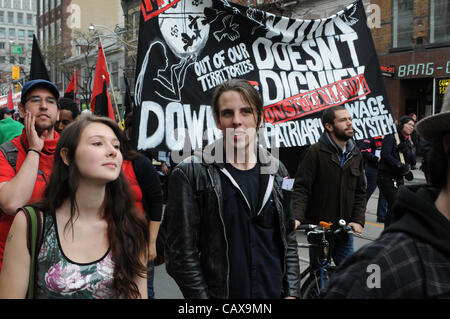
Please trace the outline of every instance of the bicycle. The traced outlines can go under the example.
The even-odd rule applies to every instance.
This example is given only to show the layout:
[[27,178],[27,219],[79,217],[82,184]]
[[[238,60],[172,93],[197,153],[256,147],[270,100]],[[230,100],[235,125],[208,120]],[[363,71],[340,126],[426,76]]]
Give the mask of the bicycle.
[[300,275],[301,281],[305,280],[301,286],[301,299],[318,299],[321,290],[329,279],[336,267],[331,262],[332,252],[334,248],[334,237],[343,232],[353,235],[354,233],[352,228],[347,225],[345,221],[341,219],[337,225],[321,221],[319,225],[309,224],[301,225],[296,229],[303,232],[304,230],[309,240],[314,235],[320,235],[321,237],[318,243],[298,243],[298,248],[313,248],[317,253],[317,263],[315,264],[309,261],[309,265]]

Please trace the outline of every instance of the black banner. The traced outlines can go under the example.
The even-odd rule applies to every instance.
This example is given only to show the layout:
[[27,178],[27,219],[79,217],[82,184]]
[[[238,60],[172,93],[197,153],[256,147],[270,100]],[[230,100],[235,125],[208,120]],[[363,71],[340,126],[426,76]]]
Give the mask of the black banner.
[[189,142],[192,149],[203,147],[222,135],[217,128],[210,107],[212,92],[217,85],[231,78],[246,78],[259,88],[265,107],[265,143],[279,147],[301,146],[316,143],[323,129],[320,119],[321,110],[337,105],[345,105],[351,115],[356,139],[386,135],[396,131],[371,34],[367,25],[365,12],[361,0],[330,17],[316,20],[301,20],[278,16],[253,8],[242,6],[223,0],[192,0],[158,1],[142,0],[135,98],[139,116],[135,124],[138,128],[134,136],[134,142],[138,149],[180,150]]

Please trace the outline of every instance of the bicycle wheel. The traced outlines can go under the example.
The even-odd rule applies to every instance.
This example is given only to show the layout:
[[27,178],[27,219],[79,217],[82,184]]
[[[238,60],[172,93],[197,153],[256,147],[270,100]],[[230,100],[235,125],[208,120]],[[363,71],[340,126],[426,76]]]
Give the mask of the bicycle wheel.
[[[321,287],[321,281],[319,273],[311,272],[309,276],[301,287],[301,298],[304,299],[319,299]],[[325,286],[328,281],[330,276],[334,269],[334,267],[333,267],[329,269],[325,269],[323,275],[323,285]]]
[[306,280],[301,287],[301,299],[317,299],[319,298],[320,286],[320,280],[314,273],[310,273],[309,277]]

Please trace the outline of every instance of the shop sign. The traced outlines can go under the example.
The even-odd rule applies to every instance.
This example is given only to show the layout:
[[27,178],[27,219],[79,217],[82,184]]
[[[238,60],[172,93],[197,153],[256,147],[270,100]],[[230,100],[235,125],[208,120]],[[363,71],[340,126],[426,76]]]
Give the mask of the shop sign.
[[439,94],[444,95],[450,82],[450,79],[446,78],[448,79],[439,79],[438,82],[438,90]]
[[393,77],[395,74],[395,66],[388,66],[380,65],[381,72],[383,76],[389,77]]
[[426,77],[431,77],[435,76],[439,74],[450,74],[450,59],[444,65],[438,65],[434,62],[422,63],[417,63],[401,65],[398,66],[398,75],[397,73],[398,78],[413,77],[419,77],[417,76]]

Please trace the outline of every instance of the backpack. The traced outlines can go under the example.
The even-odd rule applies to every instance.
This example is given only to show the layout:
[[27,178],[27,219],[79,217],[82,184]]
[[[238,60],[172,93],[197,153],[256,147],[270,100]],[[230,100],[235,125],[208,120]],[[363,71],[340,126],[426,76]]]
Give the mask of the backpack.
[[42,239],[43,229],[43,221],[41,213],[32,206],[26,206],[21,209],[25,214],[27,221],[27,244],[28,250],[30,254],[30,267],[28,288],[26,298],[31,299],[35,298],[37,280],[36,279],[36,275],[38,270],[38,266],[37,257],[40,247]]
[[16,171],[16,165],[18,153],[18,148],[13,144],[11,140],[0,145],[0,150],[3,154],[6,159],[13,169]]
[[[0,145],[0,150],[3,154],[5,158],[14,170],[15,172],[16,170],[16,166],[18,154],[18,148],[10,141],[6,141],[6,142]],[[0,212],[0,218],[2,214],[2,213],[1,209]]]

